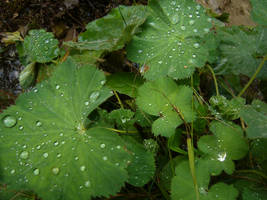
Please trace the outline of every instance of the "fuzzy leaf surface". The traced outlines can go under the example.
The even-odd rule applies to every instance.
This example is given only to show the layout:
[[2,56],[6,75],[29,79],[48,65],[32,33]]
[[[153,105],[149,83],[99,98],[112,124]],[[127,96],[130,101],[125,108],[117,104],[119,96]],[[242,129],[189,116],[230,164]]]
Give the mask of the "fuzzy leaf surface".
[[142,32],[133,38],[133,39],[127,48],[127,55],[129,59],[135,62],[148,65],[149,69],[145,74],[145,78],[152,80],[158,79],[160,77],[168,75],[173,78],[180,79],[189,77],[194,71],[196,67],[202,67],[207,59],[208,55],[209,46],[202,40],[203,36],[207,34],[212,26],[212,19],[206,16],[204,9],[193,0],[182,0],[164,1],[150,0],[148,7],[149,16],[142,27]]
[[127,43],[131,40],[133,35],[138,31],[138,27],[143,24],[146,18],[146,10],[144,6],[133,6],[129,7],[123,6],[119,6],[119,8],[115,8],[106,16],[89,23],[86,27],[87,30],[79,35],[78,42],[68,42],[64,43],[65,45],[76,48],[80,50],[103,50],[112,51],[120,49]]
[[94,66],[88,65],[82,66],[78,66],[70,59],[58,66],[49,80],[45,80],[30,92],[22,94],[17,100],[15,106],[11,106],[0,115],[0,134],[1,132],[0,145],[1,182],[6,183],[14,189],[34,190],[43,200],[56,199],[77,199],[86,200],[94,196],[106,196],[117,193],[128,178],[126,169],[128,165],[130,157],[129,153],[124,150],[123,146],[123,142],[117,134],[102,128],[93,127],[87,130],[84,127],[88,115],[111,95],[110,91],[103,86],[102,82],[105,78],[104,73],[100,71]]
[[[222,39],[219,45],[219,48],[222,54],[222,60],[226,63],[220,64],[215,68],[216,73],[221,74],[233,74],[237,75],[242,74],[249,76],[252,76],[263,59],[267,52],[267,28],[263,27],[258,27],[254,29],[250,30],[246,30],[239,27],[232,27],[218,30],[218,37]],[[263,67],[257,77],[259,78],[266,79],[267,69],[267,64],[266,61]]]
[[214,175],[218,175],[224,170],[227,174],[232,174],[235,168],[233,160],[237,160],[243,158],[247,154],[248,150],[248,145],[243,137],[242,129],[238,126],[233,124],[229,124],[218,122],[213,121],[210,125],[210,130],[215,135],[206,135],[201,137],[198,142],[198,146],[199,150],[206,154],[203,158],[208,164],[209,162],[210,173]]
[[[196,177],[198,184],[199,196],[200,194],[200,200],[212,200],[216,199],[223,200],[234,200],[238,197],[238,192],[233,186],[225,184],[220,182],[214,185],[209,188],[210,177],[209,173],[208,168],[204,163],[204,165],[200,161],[196,165]],[[171,194],[171,199],[174,200],[181,200],[179,199],[188,200],[195,200],[196,196],[192,176],[190,170],[188,161],[183,161],[179,163],[175,169],[176,176],[172,179],[171,188],[172,193]]]
[[252,19],[260,25],[265,25],[266,27],[267,23],[267,18],[264,16],[267,16],[267,1],[261,0],[262,1],[256,0],[250,0],[250,1],[252,5]]
[[172,136],[175,132],[176,127],[183,123],[183,119],[187,122],[193,121],[195,114],[192,108],[192,96],[193,92],[190,87],[184,86],[179,86],[170,78],[164,77],[166,78],[161,78],[155,81],[149,81],[142,85],[138,90],[138,96],[136,100],[137,105],[143,110],[149,114],[160,117],[152,123],[152,132],[156,135],[161,135],[167,137]]
[[38,30],[33,30],[29,31],[29,35],[25,37],[23,45],[24,51],[28,56],[31,62],[35,62],[44,63],[52,61],[53,59],[59,55],[58,40],[55,39],[53,34],[42,29]]
[[[252,106],[246,106],[241,110],[240,114],[243,119],[248,126],[247,130],[246,128],[247,137],[251,139],[260,138],[267,138],[267,122],[266,124],[267,119],[267,115],[265,110],[261,111],[260,107],[259,107],[256,105],[262,106],[259,104],[255,104]],[[265,106],[266,108],[266,103]]]

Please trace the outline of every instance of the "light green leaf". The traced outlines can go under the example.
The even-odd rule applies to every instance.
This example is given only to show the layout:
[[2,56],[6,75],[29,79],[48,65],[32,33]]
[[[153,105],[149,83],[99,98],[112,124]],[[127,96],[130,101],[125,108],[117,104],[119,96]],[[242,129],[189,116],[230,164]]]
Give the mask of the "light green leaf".
[[20,73],[19,79],[20,85],[22,88],[26,88],[30,87],[33,83],[35,79],[36,75],[36,71],[35,68],[36,62],[31,62],[33,63],[28,64]]
[[103,50],[112,51],[117,50],[123,48],[125,44],[129,42],[134,34],[138,31],[138,27],[143,24],[146,18],[146,10],[144,6],[134,6],[128,7],[124,6],[120,6],[117,8],[115,8],[106,16],[89,23],[86,27],[87,30],[79,35],[78,42],[65,42],[64,44],[67,46],[76,48],[80,50]]
[[31,62],[35,62],[44,63],[52,61],[53,59],[59,55],[58,40],[55,39],[53,34],[42,29],[38,30],[33,30],[29,31],[29,35],[25,37],[23,45],[25,53],[27,54]]
[[193,91],[189,87],[185,86],[179,86],[170,78],[161,78],[155,81],[151,81],[147,82],[138,89],[138,96],[136,102],[139,108],[151,115],[158,116],[160,117],[152,124],[152,132],[156,135],[161,135],[167,137],[169,137],[175,133],[176,127],[182,124],[184,119],[185,122],[189,122],[193,121],[194,117],[194,113],[192,109],[192,95]]
[[117,125],[118,126],[124,128],[126,128],[132,126],[134,123],[135,122],[133,118],[134,114],[135,113],[128,109],[116,109],[118,110],[114,110],[110,113],[109,114],[109,118],[114,121]]
[[206,16],[205,10],[193,0],[183,0],[163,1],[151,0],[149,2],[148,9],[149,15],[146,21],[142,27],[142,32],[133,38],[133,39],[127,48],[127,55],[129,59],[135,62],[148,65],[149,69],[145,74],[145,78],[154,80],[160,77],[168,75],[173,78],[180,79],[189,77],[194,71],[196,67],[202,67],[207,59],[210,44],[206,45],[203,36],[207,34],[212,26],[212,19]]
[[[260,112],[259,108],[261,107],[258,107],[256,111],[255,106],[248,106],[250,105],[246,106],[241,110],[240,115],[248,126],[247,130],[246,128],[247,137],[251,139],[260,138],[267,138],[267,125],[266,120],[267,122],[267,116],[265,112],[266,111]],[[256,105],[260,105],[260,106],[262,105],[258,104]]]
[[218,122],[213,121],[210,125],[210,130],[215,135],[206,135],[201,137],[198,141],[198,146],[199,150],[206,154],[203,158],[209,164],[210,172],[214,175],[218,175],[224,170],[227,174],[232,174],[235,168],[234,162],[231,160],[237,160],[243,158],[247,154],[248,150],[248,145],[243,137],[243,133],[241,128],[234,124]]
[[265,26],[267,25],[267,21],[266,17],[267,13],[267,1],[263,0],[250,0],[250,1],[252,5],[252,11],[251,16],[252,14],[252,19],[256,22],[261,25],[265,25]]
[[119,72],[121,73],[116,73],[111,75],[107,77],[107,86],[113,90],[115,90],[121,93],[121,94],[125,94],[131,97],[136,97],[137,95],[137,89],[142,85],[144,81],[141,77],[136,74],[124,72]]
[[135,186],[140,187],[144,186],[144,185],[150,181],[153,176],[155,172],[155,162],[154,157],[152,152],[146,151],[146,150],[143,145],[139,143],[129,136],[124,136],[123,138],[125,142],[125,146],[127,147],[127,150],[131,152],[132,157],[132,161],[129,165],[127,169],[129,176],[128,183]]
[[[105,129],[96,127],[86,130],[85,125],[87,121],[87,116],[105,100],[112,95],[109,90],[103,87],[102,83],[105,79],[104,73],[100,71],[94,66],[89,65],[81,66],[76,65],[70,58],[67,61],[59,65],[55,70],[51,78],[40,83],[30,92],[22,94],[17,100],[15,106],[11,106],[0,115],[0,130],[1,134],[0,145],[1,182],[6,183],[14,189],[34,190],[43,200],[58,199],[64,199],[68,200],[78,199],[85,200],[89,199],[93,196],[107,196],[117,193],[128,178],[126,169],[131,158],[128,152],[123,148],[124,144],[118,134]],[[12,120],[16,122],[15,125]]]
[[[262,27],[258,27],[254,29],[248,30],[244,28],[236,27],[232,27],[230,28],[218,29],[218,35],[221,39],[219,46],[219,48],[222,54],[221,63],[214,69],[217,74],[233,74],[237,75],[242,74],[249,76],[253,75],[266,54],[267,50],[267,28]],[[257,77],[260,78],[266,79],[267,69],[267,64],[266,61],[263,67]]]
[[[216,199],[223,200],[234,200],[238,197],[238,192],[233,186],[227,185],[223,183],[218,183],[214,185],[210,188],[208,188],[210,180],[209,167],[199,161],[200,162],[196,162],[196,176],[200,198],[200,200],[212,200]],[[190,170],[188,161],[183,161],[177,165],[175,170],[176,176],[172,179],[171,188],[171,194],[172,200],[181,200],[179,199],[188,200],[195,200],[196,196],[192,176]]]

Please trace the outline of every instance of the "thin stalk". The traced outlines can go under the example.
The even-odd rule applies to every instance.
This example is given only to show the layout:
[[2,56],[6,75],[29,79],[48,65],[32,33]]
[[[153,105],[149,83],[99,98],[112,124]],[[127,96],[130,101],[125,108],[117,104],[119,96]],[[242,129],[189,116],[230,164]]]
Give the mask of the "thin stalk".
[[264,65],[264,64],[267,59],[267,55],[265,55],[263,59],[259,65],[255,72],[248,82],[242,90],[238,95],[238,97],[241,97],[248,88],[252,83],[258,74],[261,70]]
[[216,95],[219,96],[219,93],[217,81],[215,74],[213,70],[209,64],[207,64],[207,66],[211,72],[213,77],[216,91]]
[[109,130],[120,133],[138,133],[138,131],[131,131],[127,130],[129,131],[115,129],[113,128],[104,128],[108,130]]
[[234,172],[239,173],[251,173],[256,174],[267,180],[267,175],[265,175],[265,174],[261,172],[256,170],[252,170],[248,169],[249,170],[238,170]]
[[121,108],[124,109],[124,107],[119,97],[119,96],[115,90],[113,92],[115,95],[118,101],[118,103],[119,103]]

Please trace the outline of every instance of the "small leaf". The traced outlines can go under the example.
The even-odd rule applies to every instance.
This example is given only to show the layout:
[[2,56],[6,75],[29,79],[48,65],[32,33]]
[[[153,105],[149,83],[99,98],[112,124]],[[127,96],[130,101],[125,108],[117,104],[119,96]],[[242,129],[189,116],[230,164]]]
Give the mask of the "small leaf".
[[[257,110],[261,107],[258,107],[257,109],[257,105],[255,110],[254,106],[248,106],[250,105],[246,106],[241,110],[240,115],[248,126],[247,130],[246,128],[247,137],[251,139],[260,138],[267,138],[267,125],[266,120],[267,122],[267,116],[265,112],[265,110],[262,112]],[[256,104],[258,105],[262,106],[260,104]]]
[[152,125],[152,132],[156,135],[161,135],[167,137],[172,136],[175,132],[176,127],[180,125],[184,122],[190,122],[194,120],[194,116],[195,114],[192,109],[192,95],[193,91],[189,87],[183,86],[179,86],[170,78],[161,78],[155,81],[151,81],[147,82],[138,89],[138,96],[136,102],[139,107],[150,115],[159,116],[159,117]]
[[262,1],[258,0],[250,0],[250,1],[252,5],[252,19],[256,22],[261,25],[265,25],[266,27],[267,23],[267,20],[265,16],[267,15],[267,1],[261,0]]
[[[215,68],[215,72],[219,74],[233,74],[237,75],[242,74],[249,76],[252,76],[263,59],[267,51],[267,28],[263,27],[259,27],[249,30],[244,29],[246,28],[234,27],[229,28],[224,28],[218,29],[218,37],[222,39],[218,46],[223,56],[219,59],[225,62],[220,64]],[[264,65],[257,78],[267,79],[267,64],[266,61]]]
[[117,125],[118,126],[124,128],[126,128],[132,126],[134,123],[135,122],[133,118],[134,114],[135,113],[128,109],[116,109],[118,110],[114,110],[110,113],[109,114],[109,118],[114,121]]
[[243,158],[247,154],[248,150],[248,145],[243,137],[243,133],[241,128],[234,124],[230,124],[219,122],[213,121],[210,125],[210,129],[214,135],[206,135],[201,137],[198,141],[198,146],[199,150],[206,154],[203,158],[207,162],[209,163],[210,172],[214,175],[218,175],[224,170],[227,174],[232,174],[235,168],[234,162],[231,160],[237,160]]
[[33,62],[29,64],[23,69],[24,70],[20,73],[19,80],[21,87],[26,89],[27,88],[31,86],[34,82],[36,75],[35,67],[36,63],[37,62]]
[[148,65],[149,69],[145,74],[146,79],[154,80],[167,75],[175,79],[180,79],[190,77],[193,73],[196,67],[200,67],[204,65],[209,54],[210,44],[206,45],[206,41],[202,37],[209,32],[212,25],[212,19],[207,16],[204,9],[193,0],[183,0],[163,1],[151,0],[149,2],[148,9],[149,15],[146,21],[142,27],[142,32],[133,38],[133,39],[127,48],[127,55],[129,59],[135,62]]
[[[238,197],[238,192],[233,186],[227,185],[223,183],[218,183],[208,188],[210,180],[209,167],[204,164],[200,161],[198,161],[195,166],[196,168],[196,176],[200,198],[200,200],[212,200],[216,199],[223,200],[234,200]],[[192,176],[190,170],[188,161],[183,161],[178,164],[175,170],[176,176],[172,179],[171,188],[171,194],[172,200],[181,200],[179,199],[188,200],[195,200],[196,198],[195,190],[193,181]]]
[[120,6],[117,8],[115,8],[106,16],[89,23],[86,27],[87,30],[79,35],[78,42],[65,42],[64,45],[82,50],[103,50],[112,51],[120,49],[124,47],[124,45],[130,41],[132,37],[137,31],[139,26],[145,21],[146,17],[146,12],[144,6],[134,6],[128,7],[124,6]]
[[[131,159],[130,154],[124,148],[124,143],[117,133],[112,132],[103,128],[95,127],[86,129],[87,117],[90,113],[109,97],[112,95],[108,89],[104,87],[101,82],[105,80],[104,73],[98,70],[95,66],[89,65],[81,66],[74,63],[72,59],[69,59],[57,67],[48,81],[46,80],[36,86],[32,91],[20,95],[16,102],[16,106],[11,106],[0,115],[0,126],[1,138],[0,142],[1,176],[1,181],[9,185],[11,189],[19,190],[21,189],[34,191],[43,199],[63,199],[70,200],[77,199],[77,195],[82,200],[91,199],[92,196],[108,196],[119,191],[120,189],[128,179],[128,174],[126,170]],[[5,120],[8,115],[16,119],[16,125],[5,126]]]
[[121,94],[125,94],[133,98],[137,96],[137,89],[142,85],[144,81],[141,77],[136,74],[124,72],[119,72],[121,73],[116,73],[111,75],[107,77],[107,86],[113,90],[115,90],[121,93]]
[[42,29],[38,30],[33,30],[29,31],[29,35],[25,37],[23,45],[25,53],[26,53],[31,61],[31,62],[35,62],[44,63],[52,61],[53,59],[59,55],[58,40],[55,39],[52,33],[46,31]]

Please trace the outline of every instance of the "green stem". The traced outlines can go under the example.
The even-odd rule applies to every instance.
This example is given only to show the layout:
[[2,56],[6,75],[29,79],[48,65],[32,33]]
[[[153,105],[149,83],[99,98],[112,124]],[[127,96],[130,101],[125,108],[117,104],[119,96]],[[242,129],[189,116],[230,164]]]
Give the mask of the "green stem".
[[115,95],[119,103],[121,108],[124,109],[124,107],[116,91],[114,90],[113,92]]
[[120,133],[138,133],[138,131],[131,131],[127,130],[129,131],[115,129],[113,128],[104,128],[108,130],[109,130]]
[[249,170],[238,170],[234,172],[239,173],[251,173],[256,174],[260,176],[265,179],[267,179],[267,175],[265,175],[265,174],[261,172],[256,170],[252,170],[248,169]]
[[215,74],[212,68],[208,63],[207,66],[211,72],[213,77],[216,91],[216,95],[219,96],[219,93],[217,81]]
[[264,65],[264,64],[267,59],[267,55],[265,55],[263,59],[259,65],[257,69],[253,75],[250,79],[249,81],[238,95],[238,97],[241,97],[247,89],[252,83],[258,74],[261,70]]

